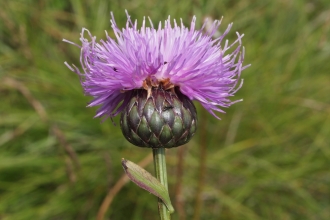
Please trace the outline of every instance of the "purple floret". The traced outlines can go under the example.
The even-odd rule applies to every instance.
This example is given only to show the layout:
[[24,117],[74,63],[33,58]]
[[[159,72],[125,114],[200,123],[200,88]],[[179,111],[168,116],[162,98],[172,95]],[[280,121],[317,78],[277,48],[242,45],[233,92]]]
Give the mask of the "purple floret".
[[[127,13],[126,29],[119,30],[112,13],[111,26],[116,38],[114,39],[107,35],[106,40],[101,40],[97,44],[96,39],[86,28],[82,29],[81,38],[82,46],[63,40],[81,48],[80,61],[84,74],[75,65],[71,66],[65,63],[70,69],[81,77],[81,83],[86,95],[93,96],[93,100],[89,103],[88,107],[101,105],[94,117],[113,117],[121,112],[129,101],[133,89],[144,89],[143,84],[146,79],[153,79],[160,82],[169,79],[170,83],[179,88],[181,92],[192,100],[198,100],[204,108],[217,118],[216,112],[224,112],[221,108],[227,107],[241,100],[232,101],[228,99],[235,94],[241,87],[244,80],[240,80],[241,71],[249,66],[243,66],[244,52],[241,40],[243,36],[237,33],[237,40],[229,45],[227,39],[222,47],[221,43],[232,27],[231,23],[222,35],[214,40],[213,37],[220,25],[221,21],[214,21],[211,30],[205,30],[205,22],[201,30],[195,30],[196,17],[193,17],[190,28],[184,26],[181,19],[180,26],[174,21],[171,25],[170,16],[164,23],[163,27],[161,21],[156,29],[149,18],[150,27],[146,26],[144,18],[141,29],[137,28],[137,20],[133,23]],[[90,40],[85,38],[86,33]]]

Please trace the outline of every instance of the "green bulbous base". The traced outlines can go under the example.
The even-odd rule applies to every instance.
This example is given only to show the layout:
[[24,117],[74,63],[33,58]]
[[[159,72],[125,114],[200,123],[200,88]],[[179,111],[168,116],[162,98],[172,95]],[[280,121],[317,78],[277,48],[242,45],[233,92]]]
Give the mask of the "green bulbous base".
[[140,147],[155,148],[170,148],[182,145],[188,142],[196,132],[197,124],[197,114],[196,109],[191,100],[180,92],[179,90],[176,90],[175,94],[169,90],[164,90],[161,88],[152,88],[150,97],[147,100],[147,91],[143,89],[133,91],[133,93],[130,101],[122,113],[120,123],[123,134],[128,141],[133,144]]

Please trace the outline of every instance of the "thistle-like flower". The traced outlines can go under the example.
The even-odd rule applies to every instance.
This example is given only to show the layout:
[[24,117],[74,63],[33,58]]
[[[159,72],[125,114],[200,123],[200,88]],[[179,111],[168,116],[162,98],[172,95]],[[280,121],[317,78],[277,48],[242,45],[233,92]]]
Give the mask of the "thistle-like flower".
[[[80,39],[83,46],[75,45],[81,48],[81,63],[84,73],[80,72],[79,68],[66,64],[70,69],[81,77],[81,83],[86,95],[95,97],[87,107],[101,105],[94,117],[113,117],[121,113],[121,126],[124,136],[133,144],[143,147],[174,147],[187,143],[196,131],[197,115],[192,100],[197,100],[210,113],[217,118],[216,112],[224,113],[223,108],[242,100],[231,101],[229,98],[235,94],[242,84],[240,79],[241,71],[248,66],[243,66],[244,52],[241,41],[243,35],[237,34],[237,39],[231,44],[222,41],[231,29],[231,23],[220,37],[213,39],[213,36],[219,28],[221,21],[214,21],[210,29],[206,30],[205,25],[199,30],[194,29],[196,18],[193,17],[190,28],[184,26],[182,20],[179,26],[175,20],[172,25],[169,17],[163,24],[159,23],[158,28],[154,27],[149,18],[150,26],[148,27],[144,18],[140,30],[136,20],[134,24],[127,13],[126,28],[119,30],[112,13],[111,26],[114,33],[115,39],[107,35],[106,40],[101,40],[97,44],[96,39],[87,29],[83,28]],[[90,40],[85,38],[86,33]]]

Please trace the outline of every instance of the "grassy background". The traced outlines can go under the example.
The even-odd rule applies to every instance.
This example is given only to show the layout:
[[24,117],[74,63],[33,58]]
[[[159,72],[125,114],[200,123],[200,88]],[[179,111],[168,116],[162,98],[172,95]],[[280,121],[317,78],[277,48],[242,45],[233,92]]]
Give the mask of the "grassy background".
[[[81,27],[86,27],[99,39],[105,37],[104,30],[111,32],[108,13],[113,10],[119,27],[126,23],[124,8],[128,10],[132,17],[141,21],[143,16],[150,16],[155,24],[169,16],[177,19],[182,18],[185,24],[189,25],[192,15],[198,16],[197,25],[201,27],[204,16],[209,16],[215,19],[224,18],[221,31],[233,20],[234,25],[228,39],[233,40],[237,31],[245,34],[243,41],[246,48],[246,64],[253,64],[243,74],[245,84],[236,96],[245,100],[229,108],[221,121],[214,119],[197,104],[200,119],[199,132],[188,145],[168,151],[168,165],[170,194],[176,209],[172,219],[300,219],[330,219],[330,77],[330,4],[328,0],[302,1],[266,0],[234,1],[226,0],[164,1],[138,0],[134,1],[76,0],[63,1],[29,0],[0,1],[0,220],[16,220],[43,219],[48,220],[95,219],[108,190],[114,186],[123,173],[120,162],[122,157],[138,162],[147,156],[151,151],[131,146],[122,136],[119,126],[113,126],[110,120],[103,123],[93,118],[96,108],[84,108],[91,97],[83,96],[78,77],[64,66],[63,61],[79,64],[79,48],[62,42],[64,38],[78,43]],[[128,183],[116,194],[103,219],[157,219],[156,199],[150,194],[142,191],[132,183]],[[150,164],[145,168],[154,171]]]

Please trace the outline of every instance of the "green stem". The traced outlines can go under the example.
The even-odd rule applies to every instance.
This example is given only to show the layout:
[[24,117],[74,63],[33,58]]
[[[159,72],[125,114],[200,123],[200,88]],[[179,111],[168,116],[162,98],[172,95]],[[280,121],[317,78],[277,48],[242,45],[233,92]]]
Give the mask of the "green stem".
[[[161,182],[162,186],[163,184],[168,191],[167,177],[166,164],[165,152],[165,148],[156,148],[158,149],[153,149],[153,154],[155,171],[157,179]],[[162,220],[170,220],[170,214],[167,208],[160,198],[159,200],[158,198],[158,207],[160,218]]]

